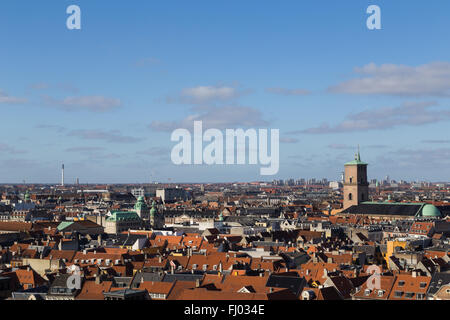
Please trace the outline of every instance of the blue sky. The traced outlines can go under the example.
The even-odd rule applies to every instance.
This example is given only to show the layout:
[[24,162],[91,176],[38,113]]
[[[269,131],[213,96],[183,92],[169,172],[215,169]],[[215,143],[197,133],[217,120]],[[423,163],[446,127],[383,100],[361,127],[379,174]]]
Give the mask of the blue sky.
[[[344,162],[351,160],[359,143],[363,160],[370,163],[369,178],[383,178],[387,175],[395,179],[449,181],[450,137],[448,127],[450,119],[450,43],[448,39],[450,3],[446,1],[287,1],[134,1],[70,0],[27,1],[17,0],[0,2],[0,108],[2,116],[0,131],[0,183],[25,182],[56,183],[59,179],[61,163],[65,162],[67,182],[72,183],[78,177],[82,183],[147,182],[151,180],[181,182],[245,181],[309,177],[338,179]],[[196,119],[219,129],[244,127],[281,129],[280,172],[274,177],[259,176],[259,166],[175,166],[170,162],[171,130],[189,123],[188,119]],[[82,30],[66,29],[66,8],[72,4],[80,5],[82,15]],[[366,29],[366,9],[372,3],[381,7],[382,31]]]

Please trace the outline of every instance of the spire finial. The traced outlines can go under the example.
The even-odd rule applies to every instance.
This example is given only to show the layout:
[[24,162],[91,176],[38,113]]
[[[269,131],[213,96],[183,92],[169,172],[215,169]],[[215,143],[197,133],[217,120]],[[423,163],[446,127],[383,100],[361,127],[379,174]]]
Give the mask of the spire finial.
[[357,159],[358,161],[362,161],[360,159],[360,146],[358,143],[358,148]]

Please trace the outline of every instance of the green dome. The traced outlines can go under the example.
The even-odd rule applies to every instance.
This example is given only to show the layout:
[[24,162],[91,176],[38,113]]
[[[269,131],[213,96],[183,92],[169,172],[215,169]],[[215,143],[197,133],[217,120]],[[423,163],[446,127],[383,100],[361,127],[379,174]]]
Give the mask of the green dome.
[[146,205],[144,197],[139,197],[134,207],[135,210],[147,210],[147,203]]
[[438,208],[433,205],[429,204],[427,204],[423,207],[422,212],[422,216],[425,217],[441,217],[441,213]]
[[28,190],[27,190],[25,194],[25,200],[30,200],[30,194]]

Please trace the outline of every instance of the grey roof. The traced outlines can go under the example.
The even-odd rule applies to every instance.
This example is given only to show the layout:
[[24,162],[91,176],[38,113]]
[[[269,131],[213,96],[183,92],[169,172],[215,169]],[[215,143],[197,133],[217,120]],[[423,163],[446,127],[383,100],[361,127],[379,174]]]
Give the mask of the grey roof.
[[165,275],[157,273],[149,272],[138,272],[133,279],[131,285],[133,287],[139,286],[142,280],[148,282],[161,282],[161,281],[164,276]]
[[303,264],[307,263],[311,258],[307,253],[303,252],[298,252],[300,253],[288,253],[287,255],[291,256],[293,259],[294,264],[298,267]]
[[114,277],[114,283],[119,284],[119,283],[128,285],[131,284],[132,278],[133,277]]
[[380,203],[360,203],[362,204],[352,206],[342,211],[341,213],[352,214],[357,214],[380,215],[386,215],[407,216],[414,217],[419,212],[423,205],[424,204],[402,204]]
[[68,278],[72,275],[70,274],[59,274],[61,275],[56,276],[52,283],[51,284],[50,288],[67,288]]
[[255,241],[253,242],[254,246],[258,246],[271,247],[285,246],[286,244],[285,242],[281,242],[265,241]]
[[373,245],[354,245],[353,248],[354,252],[363,252],[369,255],[375,255],[376,249],[377,247]]
[[177,273],[179,274],[166,274],[163,279],[162,282],[166,282],[183,281],[191,281],[195,282],[196,280],[200,280],[203,278],[203,274],[182,273]]
[[442,286],[450,283],[450,273],[446,273],[440,272],[434,274],[430,282],[430,284],[428,288],[428,295],[434,295]]
[[266,284],[266,287],[284,288],[289,289],[295,294],[298,295],[306,284],[306,281],[304,277],[285,276],[279,275],[273,275],[273,274],[269,276],[269,277]]

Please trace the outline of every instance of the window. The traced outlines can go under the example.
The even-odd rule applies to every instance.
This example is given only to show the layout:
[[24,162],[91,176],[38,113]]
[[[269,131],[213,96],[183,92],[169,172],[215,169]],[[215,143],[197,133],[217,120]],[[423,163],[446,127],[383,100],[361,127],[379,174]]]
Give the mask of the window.
[[404,286],[405,285],[405,281],[401,280],[398,282],[398,286]]
[[411,299],[409,298],[413,298],[414,294],[415,293],[409,292],[408,291],[405,295],[405,297]]
[[371,292],[371,290],[370,289],[366,289],[365,292],[365,296],[369,296]]
[[348,197],[348,201],[349,199],[351,202],[352,198],[352,193],[350,193]]
[[426,288],[427,284],[425,282],[421,282],[420,284],[420,288]]
[[423,300],[425,295],[422,293],[417,293],[416,295],[416,299],[419,300]]
[[379,290],[377,295],[379,296],[377,297],[383,297],[383,296],[385,292],[384,290]]
[[394,295],[397,299],[398,298],[402,297],[403,293],[402,291],[395,291]]

